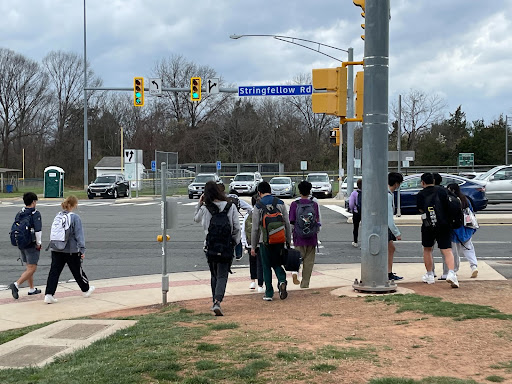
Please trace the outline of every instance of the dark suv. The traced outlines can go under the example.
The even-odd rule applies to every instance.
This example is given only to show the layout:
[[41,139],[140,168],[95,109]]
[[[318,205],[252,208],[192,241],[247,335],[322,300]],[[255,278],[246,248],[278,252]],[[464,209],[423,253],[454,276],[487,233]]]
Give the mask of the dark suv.
[[87,189],[87,192],[89,199],[93,199],[95,197],[114,198],[115,199],[122,196],[126,197],[129,196],[129,181],[125,180],[124,176],[121,174],[103,174],[105,175],[98,176],[95,181],[90,184]]

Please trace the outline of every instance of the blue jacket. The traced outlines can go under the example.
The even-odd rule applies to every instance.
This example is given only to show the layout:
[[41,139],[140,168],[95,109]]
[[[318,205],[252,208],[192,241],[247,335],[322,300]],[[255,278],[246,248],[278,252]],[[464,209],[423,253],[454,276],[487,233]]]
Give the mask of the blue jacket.
[[[452,230],[452,242],[459,243],[465,243],[472,238],[473,234],[476,232],[476,229],[469,228],[464,226]],[[473,212],[473,208],[471,205],[470,201],[468,200],[469,207],[472,212]]]

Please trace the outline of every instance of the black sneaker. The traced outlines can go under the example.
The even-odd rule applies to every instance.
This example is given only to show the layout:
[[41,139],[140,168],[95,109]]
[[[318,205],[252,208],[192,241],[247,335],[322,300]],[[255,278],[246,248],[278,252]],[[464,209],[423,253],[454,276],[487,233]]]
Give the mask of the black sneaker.
[[243,253],[240,255],[236,255],[235,257],[236,261],[240,261],[243,257],[244,254]]
[[279,296],[281,300],[283,300],[287,298],[288,294],[286,289],[287,285],[287,282],[285,281],[281,282],[280,282],[278,286],[279,292]]
[[33,295],[40,294],[41,292],[41,290],[37,288],[34,288],[36,289],[32,292],[31,293],[29,290],[28,295]]
[[212,308],[212,309],[216,316],[223,316],[223,313],[221,309],[220,304],[219,302],[215,302]]
[[16,299],[20,298],[19,297],[19,290],[14,283],[10,284],[8,287],[10,290],[11,288],[13,298]]
[[402,280],[403,278],[404,277],[397,276],[395,273],[391,272],[392,273],[388,273],[388,276],[389,280]]

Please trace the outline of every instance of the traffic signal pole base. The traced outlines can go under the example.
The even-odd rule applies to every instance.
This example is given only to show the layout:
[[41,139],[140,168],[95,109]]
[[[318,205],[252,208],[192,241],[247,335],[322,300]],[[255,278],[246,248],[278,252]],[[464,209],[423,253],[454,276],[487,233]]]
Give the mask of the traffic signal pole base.
[[374,281],[370,284],[366,284],[356,278],[352,286],[354,290],[361,292],[370,293],[385,293],[394,292],[397,290],[397,286],[394,281],[390,281],[382,285],[377,285]]

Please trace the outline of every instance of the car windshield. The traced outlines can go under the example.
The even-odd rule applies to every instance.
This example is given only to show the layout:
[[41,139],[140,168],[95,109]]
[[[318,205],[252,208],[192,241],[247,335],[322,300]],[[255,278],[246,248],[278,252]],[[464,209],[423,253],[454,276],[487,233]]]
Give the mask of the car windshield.
[[484,180],[486,179],[500,168],[498,167],[496,167],[482,174],[478,175],[473,179],[477,180]]
[[99,178],[98,176],[94,182],[95,183],[114,183],[116,179],[116,177],[114,176],[100,176]]
[[252,175],[236,175],[234,179],[234,181],[254,181],[254,176]]
[[329,179],[327,175],[308,175],[306,179],[307,179],[308,182],[329,182]]
[[270,180],[270,184],[289,184],[291,183],[290,179],[286,178],[274,178]]
[[209,181],[211,181],[215,179],[213,175],[199,175],[195,177],[194,182],[199,183],[205,183]]

